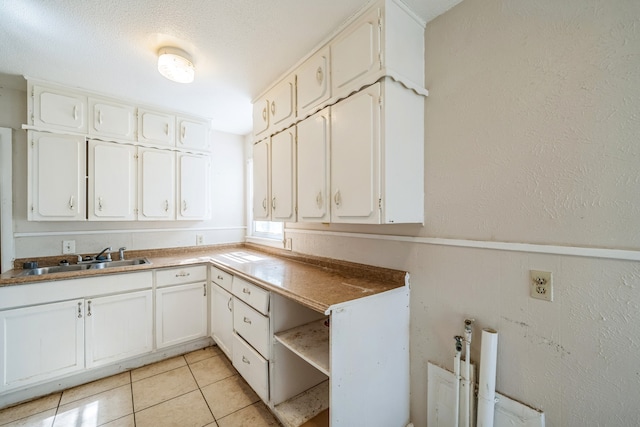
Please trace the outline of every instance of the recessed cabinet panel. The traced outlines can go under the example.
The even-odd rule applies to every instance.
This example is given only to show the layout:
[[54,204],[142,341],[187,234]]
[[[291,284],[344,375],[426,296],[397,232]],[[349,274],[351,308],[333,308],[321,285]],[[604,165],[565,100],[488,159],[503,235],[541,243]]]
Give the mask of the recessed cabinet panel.
[[136,128],[136,109],[132,106],[93,98],[89,98],[90,121],[89,132],[90,135],[103,136],[128,140],[134,140],[136,136],[135,132]]
[[138,140],[142,142],[148,142],[156,144],[174,146],[175,130],[175,116],[160,112],[140,109],[138,111],[138,122],[139,133]]
[[379,223],[379,179],[380,107],[379,102],[380,84],[378,83],[336,104],[331,111],[331,187],[332,191],[331,210],[332,222]]
[[89,220],[134,220],[136,216],[136,179],[137,171],[136,146],[90,140],[89,145]]
[[330,134],[329,107],[313,116],[308,118],[297,125],[298,140],[297,149],[297,186],[298,220],[309,222],[329,222],[330,218],[329,211],[329,152]]
[[229,359],[233,359],[233,309],[234,303],[232,295],[220,286],[212,284],[211,289],[211,335],[214,340]]
[[33,109],[32,113],[33,125],[37,127],[44,127],[59,130],[64,130],[85,133],[87,130],[86,112],[87,104],[87,97],[77,93],[38,86],[33,86]]
[[269,101],[263,98],[253,104],[253,121],[254,133],[256,137],[261,135],[265,133],[269,127]]
[[207,150],[210,148],[209,133],[209,128],[207,122],[203,121],[198,121],[182,117],[177,117],[177,128],[178,132],[177,139],[177,147],[182,148],[191,148],[201,150]]
[[297,103],[298,119],[304,118],[305,115],[313,110],[313,108],[329,98],[330,94],[329,49],[325,48],[306,61],[297,72]]
[[295,207],[296,205],[296,184],[295,180],[296,160],[295,146],[296,134],[296,128],[295,126],[273,136],[271,143],[271,187],[272,193],[271,195],[272,221],[285,221],[296,222],[296,217]]
[[209,182],[209,157],[179,153],[178,158],[179,179],[178,186],[178,196],[179,206],[177,219],[187,220],[206,219],[210,217],[209,196],[210,183]]
[[207,287],[206,282],[200,282],[167,287],[156,290],[156,339],[157,347],[161,348],[193,340],[207,335]]
[[295,98],[296,94],[295,75],[293,75],[278,85],[268,93],[267,98],[269,100],[270,128],[271,133],[277,132],[291,125],[295,120]]
[[354,91],[359,89],[360,82],[364,82],[368,74],[378,72],[381,68],[380,44],[379,9],[373,9],[371,12],[361,18],[335,40],[331,44],[332,95],[335,96],[342,91]]
[[271,210],[269,168],[269,150],[270,140],[263,140],[253,146],[253,217],[257,220],[265,220],[270,219]]
[[28,187],[29,201],[28,220],[62,221],[79,220],[85,220],[86,206],[86,181],[85,174],[86,144],[83,137],[35,132],[29,132],[31,141],[28,147],[28,156],[29,178]]
[[175,219],[175,153],[167,151],[150,148],[144,148],[140,147],[138,150],[138,162],[139,168],[138,183],[139,187],[138,208],[138,220],[171,220]]

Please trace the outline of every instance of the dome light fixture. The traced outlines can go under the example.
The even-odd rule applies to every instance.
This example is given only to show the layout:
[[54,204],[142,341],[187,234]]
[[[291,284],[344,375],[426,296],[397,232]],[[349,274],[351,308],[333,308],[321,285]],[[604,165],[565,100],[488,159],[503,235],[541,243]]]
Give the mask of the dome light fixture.
[[175,82],[184,83],[191,83],[194,79],[194,66],[189,55],[181,49],[173,47],[161,47],[158,52],[158,71],[166,78]]

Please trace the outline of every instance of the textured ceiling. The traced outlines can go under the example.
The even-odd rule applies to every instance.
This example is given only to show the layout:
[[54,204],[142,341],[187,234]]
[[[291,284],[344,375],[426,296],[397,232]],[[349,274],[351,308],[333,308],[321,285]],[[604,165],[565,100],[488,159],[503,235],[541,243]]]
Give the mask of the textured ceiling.
[[[24,75],[210,118],[214,129],[237,134],[248,134],[251,129],[251,100],[351,16],[367,4],[367,0],[138,0],[0,0],[0,70],[4,82],[24,82],[7,76]],[[178,46],[191,54],[196,68],[195,83],[184,85],[166,80],[156,71],[157,49],[163,46]],[[462,0],[407,0],[406,4],[427,23]]]

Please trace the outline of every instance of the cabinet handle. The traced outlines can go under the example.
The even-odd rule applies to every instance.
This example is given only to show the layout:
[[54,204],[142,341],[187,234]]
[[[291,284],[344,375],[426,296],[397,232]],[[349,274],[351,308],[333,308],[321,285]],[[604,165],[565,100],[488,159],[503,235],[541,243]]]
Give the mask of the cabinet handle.
[[262,205],[264,211],[266,212],[267,208],[266,203],[267,205],[266,196],[263,200]]
[[165,125],[165,135],[167,135],[168,137],[169,125],[167,122]]
[[70,196],[69,203],[69,209],[72,210],[74,209],[74,196],[72,196],[74,195]]
[[252,322],[250,321],[252,320],[246,317],[243,318],[244,323],[251,324]]
[[322,208],[323,202],[322,192],[319,192],[316,197],[316,202],[317,206],[319,209]]
[[272,208],[275,212],[276,208],[276,197],[273,197],[272,202]]
[[88,317],[92,316],[91,309],[91,301],[90,299],[87,303],[88,307],[87,308],[87,317]]
[[231,302],[232,304],[232,298],[229,298],[227,305],[228,310],[231,312],[232,312]]
[[324,78],[323,71],[321,67],[318,67],[316,74],[317,83],[320,84],[321,84]]
[[99,197],[98,200],[98,210],[100,211],[104,210],[103,209],[102,197]]
[[250,289],[245,287],[246,288],[243,288],[242,292],[246,294],[250,295],[251,293]]
[[101,115],[101,110],[98,110],[98,123],[101,124],[103,123],[102,114]]
[[271,105],[271,115],[274,116],[276,112],[276,107],[275,102],[272,102]]
[[207,283],[203,284],[204,291],[204,295],[202,295],[206,297],[207,295],[207,293],[206,284]]
[[217,279],[222,280],[224,279],[224,277],[220,275],[219,276],[218,274]]
[[186,135],[186,127],[183,125],[181,129],[182,139],[183,140],[185,139]]
[[73,114],[74,120],[78,121],[78,114],[77,109],[78,111],[77,105],[74,105],[73,110]]
[[78,313],[77,317],[80,318],[82,318],[82,302],[78,302]]
[[164,208],[165,212],[168,212],[169,206],[168,200],[165,200]]
[[341,204],[341,195],[339,190],[338,189],[334,195],[334,201],[337,207],[339,207]]
[[242,362],[248,364],[250,364],[250,361],[244,356],[242,356]]
[[181,271],[181,272],[176,274],[175,277],[186,277],[190,276],[190,273],[188,272]]
[[265,107],[262,112],[262,117],[265,122],[266,122],[267,118],[267,107]]
[[185,200],[184,199],[182,203],[183,207],[183,212],[187,210],[187,201]]

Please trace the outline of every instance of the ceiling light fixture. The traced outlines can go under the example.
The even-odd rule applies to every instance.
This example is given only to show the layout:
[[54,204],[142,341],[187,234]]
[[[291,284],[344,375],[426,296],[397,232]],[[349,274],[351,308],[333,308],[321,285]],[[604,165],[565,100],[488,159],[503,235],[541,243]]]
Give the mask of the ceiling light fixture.
[[189,55],[181,49],[172,47],[161,47],[158,52],[158,71],[165,77],[170,80],[181,83],[191,83],[194,79],[194,66]]

